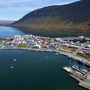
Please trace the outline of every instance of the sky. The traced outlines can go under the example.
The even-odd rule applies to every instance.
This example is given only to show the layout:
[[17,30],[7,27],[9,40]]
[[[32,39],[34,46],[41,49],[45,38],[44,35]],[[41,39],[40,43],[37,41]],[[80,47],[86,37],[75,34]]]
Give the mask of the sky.
[[25,15],[34,10],[48,6],[55,5],[61,5],[68,4],[74,2],[79,1],[81,0],[0,0],[0,20],[19,20],[20,19]]

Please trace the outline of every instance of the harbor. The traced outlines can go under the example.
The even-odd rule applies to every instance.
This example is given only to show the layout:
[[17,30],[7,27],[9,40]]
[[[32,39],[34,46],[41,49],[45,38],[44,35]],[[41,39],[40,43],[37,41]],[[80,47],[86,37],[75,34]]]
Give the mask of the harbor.
[[69,75],[73,78],[79,82],[79,84],[78,85],[85,88],[90,90],[90,71],[88,71],[88,72],[84,74],[84,72],[83,74],[84,70],[82,71],[75,67],[74,68],[65,66],[65,67],[62,68],[69,74],[67,75]]
[[[4,51],[8,51],[9,52],[13,51],[13,52],[17,51],[21,52],[21,50],[24,52],[29,52],[27,51],[31,52],[35,51],[32,56],[37,52],[38,53],[47,53],[52,52],[53,53],[54,51],[54,55],[51,56],[52,57],[54,57],[54,58],[53,58],[52,58],[51,63],[53,62],[53,61],[58,63],[58,67],[57,66],[57,65],[53,68],[58,68],[55,70],[55,73],[54,73],[48,77],[54,76],[52,75],[56,74],[56,71],[57,70],[63,69],[61,68],[65,66],[67,66],[64,68],[65,72],[66,70],[69,75],[70,76],[79,82],[79,86],[85,87],[82,89],[84,90],[84,88],[89,89],[90,89],[90,83],[89,85],[90,81],[89,79],[90,77],[89,72],[90,74],[89,70],[87,71],[81,67],[82,68],[78,68],[76,64],[71,65],[73,66],[67,67],[68,64],[69,63],[65,64],[66,61],[67,63],[69,59],[70,60],[81,65],[82,66],[86,66],[84,67],[90,68],[90,60],[88,60],[90,55],[89,51],[90,51],[89,47],[90,42],[90,38],[86,38],[85,42],[79,42],[84,40],[84,38],[83,36],[73,37],[64,37],[54,38],[38,36],[32,35],[33,34],[29,34],[27,35],[14,35],[13,37],[5,38],[1,38],[0,41],[0,51],[3,51],[5,53]],[[44,60],[45,59],[45,63],[48,59],[48,62],[50,58],[51,57],[47,54],[43,56],[44,58],[42,58],[41,62]],[[36,58],[34,63],[36,63],[40,65],[40,61],[39,60],[40,58],[41,60],[41,54],[40,57],[39,59],[37,59]],[[13,66],[12,64],[10,67],[13,71],[16,69],[16,65],[15,67],[13,63],[12,62]],[[17,63],[18,63],[19,60],[17,59],[16,61],[16,56],[15,56],[14,55],[13,61]],[[62,74],[61,78],[62,77],[64,78],[63,74],[65,73],[61,71],[60,73],[60,70],[57,74],[62,73]],[[29,58],[24,60],[26,61],[31,60],[31,58],[26,57],[24,58]],[[80,56],[76,55],[79,54],[85,55],[85,57]],[[60,75],[58,75],[59,83],[60,81]],[[76,89],[74,90],[79,90],[81,89],[77,86],[77,88],[79,88],[80,89]],[[88,57],[87,59],[86,57],[87,55]],[[52,68],[54,67],[53,66],[52,64]],[[73,41],[76,40],[76,42]],[[21,53],[17,54],[20,55],[20,54]],[[58,58],[56,58],[56,57],[60,57]],[[65,60],[63,58],[64,56]],[[73,82],[69,83],[72,84],[72,83]],[[60,82],[59,86],[61,84]],[[46,63],[46,65],[45,68],[47,65]],[[61,64],[61,66],[59,65],[60,64]],[[51,70],[49,71],[52,71],[52,69]],[[65,81],[66,83],[66,78]],[[71,90],[73,89],[68,89]],[[21,56],[23,56],[22,54]],[[60,63],[62,62],[64,63]],[[10,63],[8,64],[10,65]],[[39,69],[41,69],[40,67]],[[15,54],[16,55],[16,52]],[[54,59],[55,58],[55,59],[54,61]],[[58,62],[61,62],[59,63]],[[22,67],[23,69],[23,66]],[[62,85],[61,86],[62,88]]]

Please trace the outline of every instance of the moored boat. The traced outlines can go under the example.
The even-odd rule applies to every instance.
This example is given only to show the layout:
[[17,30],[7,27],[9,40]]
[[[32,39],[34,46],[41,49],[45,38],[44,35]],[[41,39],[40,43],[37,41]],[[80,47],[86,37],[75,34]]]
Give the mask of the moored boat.
[[15,59],[13,59],[13,61],[18,61]]
[[12,63],[10,67],[11,69],[15,68],[12,66]]
[[69,67],[66,66],[62,68],[69,73],[73,73],[71,72],[73,71],[71,67]]
[[78,59],[78,62],[88,67],[90,67],[90,65],[87,61],[82,59]]

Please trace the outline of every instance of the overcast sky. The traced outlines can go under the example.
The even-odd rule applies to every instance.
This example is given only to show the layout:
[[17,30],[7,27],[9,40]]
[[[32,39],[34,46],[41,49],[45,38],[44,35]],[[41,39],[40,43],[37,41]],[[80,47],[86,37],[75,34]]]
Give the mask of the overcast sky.
[[81,1],[79,0],[0,0],[0,20],[18,20],[28,13],[36,9],[48,6],[55,5],[61,5],[70,3],[78,1]]

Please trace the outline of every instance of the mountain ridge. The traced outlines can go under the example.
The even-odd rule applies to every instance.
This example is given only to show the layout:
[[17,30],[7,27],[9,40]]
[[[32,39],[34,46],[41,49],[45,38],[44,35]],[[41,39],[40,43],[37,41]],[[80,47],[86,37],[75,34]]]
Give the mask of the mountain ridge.
[[59,30],[63,29],[68,30],[90,30],[90,1],[88,0],[82,0],[80,1],[79,1],[72,3],[64,5],[55,5],[41,8],[33,11],[27,14],[22,18],[18,21],[10,25],[12,26],[21,27],[25,27],[39,29],[54,30]]
[[0,20],[0,24],[8,24],[16,22],[13,20]]

